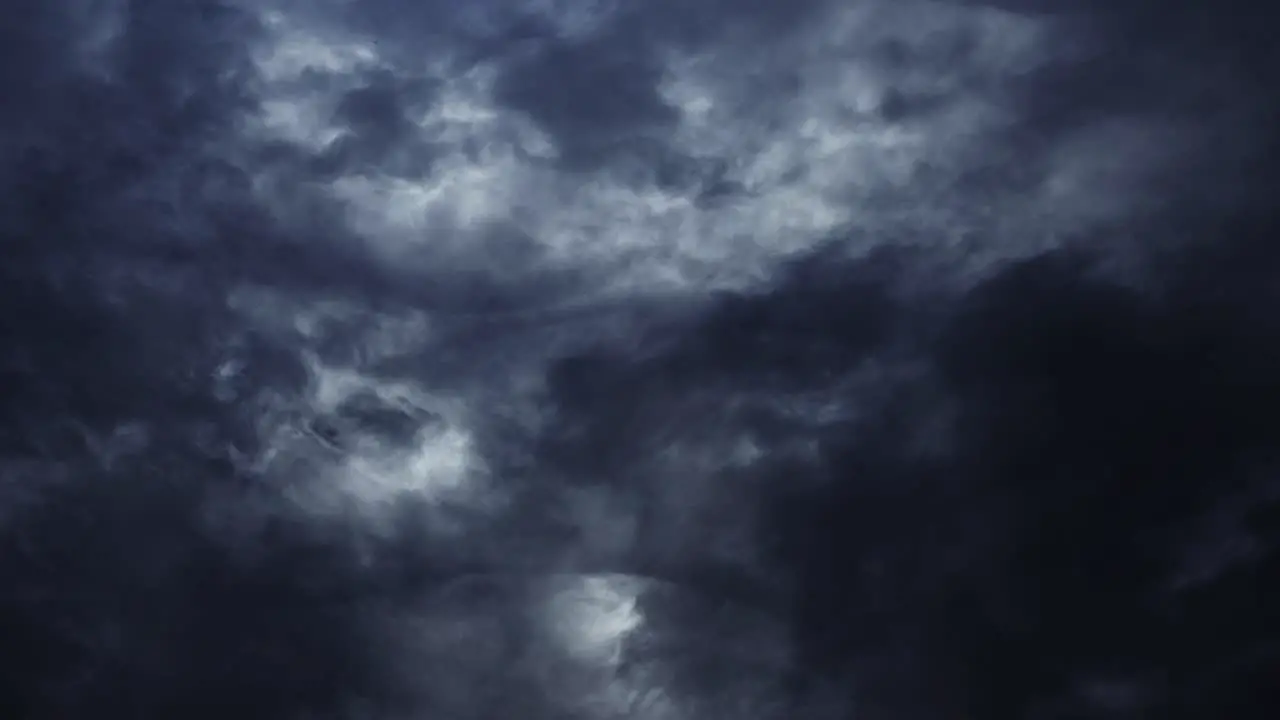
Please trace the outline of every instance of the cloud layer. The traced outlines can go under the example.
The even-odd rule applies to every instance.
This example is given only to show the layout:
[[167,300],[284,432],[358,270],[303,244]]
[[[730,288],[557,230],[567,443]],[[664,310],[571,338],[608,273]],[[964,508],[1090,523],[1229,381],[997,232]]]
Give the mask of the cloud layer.
[[17,649],[0,674],[0,696],[16,718],[74,718],[105,714],[275,718],[844,718],[1013,718],[1263,717],[1278,659],[1276,519],[1280,336],[1274,328],[1275,103],[1264,93],[1276,56],[1252,4],[880,1],[834,2],[619,1],[234,3],[227,0],[18,1],[0,34],[0,203],[0,387],[0,646]]

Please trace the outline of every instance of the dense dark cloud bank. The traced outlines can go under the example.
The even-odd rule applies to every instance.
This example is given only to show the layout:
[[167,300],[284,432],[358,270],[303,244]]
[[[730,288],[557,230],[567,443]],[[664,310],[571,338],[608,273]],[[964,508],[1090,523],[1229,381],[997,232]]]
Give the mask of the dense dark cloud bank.
[[1276,718],[1280,680],[1280,247],[1277,243],[1276,27],[1263,2],[1025,0],[506,0],[444,1],[10,0],[0,34],[0,712],[16,720],[99,718],[510,718],[1020,720]]

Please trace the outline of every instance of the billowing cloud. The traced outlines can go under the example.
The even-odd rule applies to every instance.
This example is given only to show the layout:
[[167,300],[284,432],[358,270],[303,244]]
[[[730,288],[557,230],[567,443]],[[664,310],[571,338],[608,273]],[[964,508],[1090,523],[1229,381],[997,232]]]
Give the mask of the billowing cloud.
[[854,1],[467,2],[20,1],[0,33],[0,235],[6,249],[0,268],[0,643],[18,658],[0,674],[0,692],[19,718],[247,713],[259,718],[545,717],[1260,717],[1280,632],[1266,598],[1276,567],[1274,322],[1274,104],[1264,92],[1277,56],[1251,3]]

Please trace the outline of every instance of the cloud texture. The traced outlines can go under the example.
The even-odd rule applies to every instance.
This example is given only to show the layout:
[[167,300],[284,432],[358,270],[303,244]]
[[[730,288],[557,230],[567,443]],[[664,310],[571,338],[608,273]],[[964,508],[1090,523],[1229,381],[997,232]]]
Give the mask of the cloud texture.
[[230,0],[14,0],[0,37],[0,572],[0,703],[12,717],[481,718],[1272,718],[1280,649],[1278,544],[1280,250],[1275,244],[1276,104],[1266,92],[1277,58],[1262,4],[1119,1],[556,0],[239,2]]

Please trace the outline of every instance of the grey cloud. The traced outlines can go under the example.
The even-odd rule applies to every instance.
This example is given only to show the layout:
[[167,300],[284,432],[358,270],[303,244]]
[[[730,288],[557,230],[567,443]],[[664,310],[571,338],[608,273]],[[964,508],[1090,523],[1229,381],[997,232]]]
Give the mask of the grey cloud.
[[[720,404],[757,408],[755,416],[719,411],[711,425],[770,448],[774,464],[728,474],[739,493],[753,472],[775,472],[779,483],[764,491],[778,571],[793,578],[794,630],[812,682],[832,672],[862,704],[889,713],[945,714],[960,708],[1007,718],[1059,706],[1103,718],[1106,702],[1077,688],[1097,676],[1126,689],[1134,704],[1123,712],[1186,712],[1188,717],[1220,707],[1262,717],[1263,669],[1277,631],[1274,614],[1257,605],[1230,605],[1238,587],[1271,574],[1277,547],[1264,519],[1275,502],[1261,499],[1236,531],[1262,549],[1191,590],[1170,590],[1182,564],[1180,542],[1216,504],[1272,486],[1274,424],[1259,414],[1278,390],[1265,371],[1277,339],[1252,317],[1274,294],[1259,280],[1275,266],[1268,225],[1201,227],[1219,246],[1196,252],[1144,293],[1107,277],[1097,258],[1062,252],[1019,263],[957,298],[911,295],[904,306],[891,286],[862,286],[860,277],[887,278],[883,268],[827,266],[837,294],[823,297],[802,274],[767,294],[718,309],[667,351],[643,362],[604,358],[566,360],[556,388],[563,413],[578,424],[554,429],[559,441],[583,443],[565,457],[591,459],[592,465],[567,468],[588,477],[641,478],[651,455],[697,432],[662,410],[678,407],[688,420],[697,393],[712,392]],[[790,415],[809,389],[841,412]],[[817,450],[786,457],[785,443],[796,436],[812,439]],[[723,514],[735,506],[728,497],[711,502]],[[1227,606],[1237,608],[1229,628],[1219,624]],[[897,330],[890,336],[868,330],[882,324]],[[716,340],[729,331],[745,345]],[[896,361],[898,373],[876,369]]]
[[[1235,19],[1187,4],[707,2],[601,3],[277,3],[268,8],[155,0],[86,11],[81,4],[20,2],[0,34],[5,166],[0,275],[0,409],[0,643],[19,659],[0,670],[2,701],[24,719],[130,715],[337,717],[506,714],[659,717],[675,708],[743,717],[993,717],[1261,717],[1278,626],[1266,598],[1276,573],[1274,408],[1274,159],[1262,71],[1273,58],[1244,2],[1228,2]],[[646,614],[647,631],[618,644],[588,631],[628,619],[601,608]]]
[[635,147],[650,144],[655,133],[661,136],[675,119],[675,112],[657,94],[657,85],[661,71],[647,54],[652,49],[642,46],[636,47],[633,38],[605,35],[592,38],[588,43],[550,39],[534,50],[531,58],[522,58],[505,72],[496,90],[499,100],[516,109],[528,113],[553,136],[569,166],[592,165],[607,163],[610,156],[634,151]]
[[328,148],[317,162],[321,172],[358,172],[372,168],[397,176],[412,178],[430,174],[435,150],[430,143],[419,138],[411,114],[431,103],[434,87],[430,80],[399,77],[389,71],[373,72],[360,86],[345,92],[334,111],[334,122],[345,129],[347,134]]

